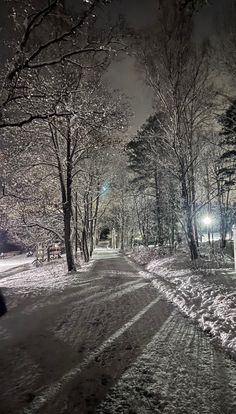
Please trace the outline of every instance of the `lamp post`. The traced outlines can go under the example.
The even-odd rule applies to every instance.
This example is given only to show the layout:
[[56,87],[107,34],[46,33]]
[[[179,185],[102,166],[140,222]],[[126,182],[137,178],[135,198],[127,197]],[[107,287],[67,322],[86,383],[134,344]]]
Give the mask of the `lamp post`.
[[78,202],[78,194],[76,191],[75,198],[75,257],[77,260],[78,243],[78,204],[77,206]]
[[212,222],[212,218],[209,216],[204,216],[202,220],[204,224],[205,224],[207,228],[208,240],[209,245],[211,244],[210,237],[210,229],[209,227]]
[[234,252],[234,268],[236,271],[236,224],[234,224],[232,228],[233,234]]
[[112,230],[112,248],[115,249],[116,249],[116,231],[114,227]]
[[6,194],[6,185],[4,181],[2,184],[2,195],[5,196]]

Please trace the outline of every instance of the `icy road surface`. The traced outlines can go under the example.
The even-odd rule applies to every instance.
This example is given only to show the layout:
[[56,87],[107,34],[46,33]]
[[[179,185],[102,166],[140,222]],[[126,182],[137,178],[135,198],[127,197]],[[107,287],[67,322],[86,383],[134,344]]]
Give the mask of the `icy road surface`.
[[96,261],[90,271],[71,276],[63,276],[62,267],[53,272],[45,268],[19,273],[0,279],[11,309],[0,321],[0,414],[86,414],[99,413],[142,414],[151,413],[186,414],[236,414],[236,363],[222,351],[211,344],[210,339],[194,324],[179,314],[172,305],[168,304],[148,280],[144,280],[134,266],[116,253],[108,250],[98,252]]

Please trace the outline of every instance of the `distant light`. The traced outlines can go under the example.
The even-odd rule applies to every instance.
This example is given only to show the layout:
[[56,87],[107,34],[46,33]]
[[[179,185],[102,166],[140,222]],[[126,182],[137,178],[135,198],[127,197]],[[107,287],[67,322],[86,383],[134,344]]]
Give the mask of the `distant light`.
[[212,218],[209,216],[204,216],[202,220],[204,224],[208,226],[209,225],[212,223]]
[[107,193],[109,189],[109,184],[106,182],[102,185],[101,189],[102,193]]

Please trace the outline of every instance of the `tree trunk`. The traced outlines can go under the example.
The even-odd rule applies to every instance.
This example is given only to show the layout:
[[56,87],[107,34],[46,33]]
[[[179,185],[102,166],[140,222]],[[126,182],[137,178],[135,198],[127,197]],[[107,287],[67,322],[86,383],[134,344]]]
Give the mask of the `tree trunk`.
[[89,257],[92,257],[94,246],[94,225],[93,208],[93,197],[91,193],[90,200],[89,217],[89,252]]
[[194,220],[192,214],[191,197],[189,197],[185,173],[183,173],[182,178],[182,194],[184,206],[184,212],[185,210],[187,228],[186,230],[187,236],[187,240],[190,251],[191,259],[195,261],[198,257],[198,249],[195,237],[194,224]]
[[50,246],[48,246],[47,249],[47,261],[50,262]]
[[65,242],[66,258],[67,262],[68,272],[75,271],[76,271],[76,268],[73,255],[73,251],[71,241],[71,213],[70,208],[67,203],[64,208],[64,238]]
[[74,260],[73,251],[71,240],[71,229],[72,207],[72,170],[71,147],[71,137],[70,126],[70,122],[68,119],[67,132],[67,149],[66,180],[66,200],[63,204],[64,220],[64,232],[65,244],[67,264],[68,268],[68,272],[76,271],[76,268]]
[[76,268],[73,255],[73,251],[71,241],[71,229],[72,207],[72,165],[71,144],[70,121],[68,118],[67,122],[66,151],[66,172],[64,171],[62,162],[59,153],[59,146],[57,138],[57,132],[50,124],[51,136],[53,145],[55,149],[55,153],[57,161],[58,171],[61,190],[62,204],[63,210],[64,232],[64,239],[68,272],[76,271]]
[[125,220],[124,203],[124,195],[122,192],[122,198],[121,215],[121,251],[124,251],[124,234]]
[[[207,181],[206,185],[207,189],[207,197],[208,205],[207,203],[208,216],[211,217],[211,209],[210,192],[210,183],[209,176],[208,165],[206,165],[206,177]],[[211,229],[209,225],[207,227],[208,239],[208,243],[211,247]]]
[[76,191],[75,202],[75,257],[77,260],[78,244],[78,204],[77,206],[78,202],[78,194]]
[[159,186],[160,184],[159,185],[157,184],[161,182],[161,173],[159,173],[159,178],[156,170],[155,173],[155,192],[156,206],[156,210],[157,238],[157,242],[159,246],[162,246],[164,243],[163,234],[163,230],[161,216],[160,196]]
[[226,217],[226,212],[224,206],[223,200],[224,194],[220,186],[220,184],[218,181],[218,199],[220,211],[220,234],[221,238],[220,245],[221,249],[225,249],[226,245],[226,236],[227,232],[226,225],[226,220],[225,215]]
[[171,246],[172,250],[174,250],[175,242],[175,223],[173,211],[171,213]]
[[187,231],[189,250],[190,248],[191,259],[194,260],[198,259],[198,249],[196,241],[194,235],[194,230],[193,221],[191,217],[191,213],[190,211],[190,215],[189,212],[187,214]]
[[84,218],[82,234],[82,248],[84,260],[86,262],[88,262],[90,258],[89,252],[89,248],[88,241],[89,243],[90,239],[88,240],[89,234],[90,236],[89,229],[90,231],[89,220],[89,190],[85,193],[84,198]]
[[82,248],[84,260],[86,263],[89,262],[89,253],[87,239],[87,235],[86,230],[87,229],[83,228],[82,233]]
[[[96,197],[95,210],[93,214],[93,210],[91,207],[91,211],[93,216],[91,222],[91,238],[90,253],[90,257],[92,256],[94,248],[94,243],[96,248],[96,234],[97,222],[99,207],[100,195],[99,197],[100,188],[100,184],[98,181],[97,186],[97,192]],[[92,199],[91,202],[92,204]]]

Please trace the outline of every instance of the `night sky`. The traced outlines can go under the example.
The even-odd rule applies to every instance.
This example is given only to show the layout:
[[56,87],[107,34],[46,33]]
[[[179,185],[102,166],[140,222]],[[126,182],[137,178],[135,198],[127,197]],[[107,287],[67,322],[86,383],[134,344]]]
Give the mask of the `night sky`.
[[[152,104],[152,92],[145,83],[141,74],[136,71],[134,59],[126,56],[122,61],[114,62],[109,73],[108,78],[113,86],[122,90],[130,97],[132,104],[132,108],[134,112],[134,116],[131,121],[131,126],[128,132],[134,135],[136,131],[153,111]],[[115,16],[122,14],[126,17],[129,25],[137,29],[141,30],[149,25],[153,23],[157,4],[157,0],[118,0],[113,3],[111,14]],[[210,4],[202,9],[196,16],[195,21],[195,33],[196,41],[201,41],[210,37],[218,31],[226,13],[230,10],[230,6],[234,0],[211,0]]]
[[[114,87],[120,88],[131,98],[134,114],[129,132],[133,135],[146,119],[153,111],[152,106],[152,91],[146,86],[141,74],[136,71],[134,60],[130,57],[125,57],[122,62],[115,62],[112,66],[109,75],[109,79]],[[137,29],[141,29],[153,23],[157,2],[156,0],[119,0],[112,5],[114,15],[124,14],[129,24]],[[234,0],[211,0],[210,5],[205,7],[196,15],[195,22],[195,32],[196,40],[200,41],[212,36],[219,28],[219,26]]]
[[[135,67],[134,59],[126,55],[123,59],[113,63],[106,77],[114,88],[118,88],[129,97],[134,115],[131,121],[131,125],[129,132],[132,136],[153,111],[152,106],[152,92],[147,86]],[[114,0],[111,6],[107,7],[105,12],[104,21],[109,15],[109,20],[115,20],[120,14],[124,15],[127,21],[130,26],[140,30],[153,23],[157,2],[156,0]],[[225,14],[230,10],[230,6],[234,0],[211,0],[210,5],[203,8],[197,15],[195,19],[195,32],[196,40],[199,41],[208,37],[217,32]],[[7,23],[7,17],[8,9],[4,1],[0,0],[1,4],[0,22],[1,32],[1,39],[7,39],[13,35],[12,30]],[[79,9],[79,4],[78,0],[67,0],[67,7],[75,14]],[[7,49],[1,46],[1,62],[5,60],[7,53]]]

